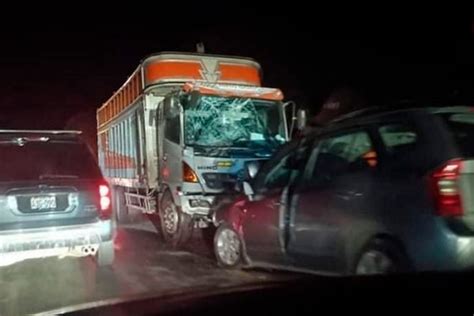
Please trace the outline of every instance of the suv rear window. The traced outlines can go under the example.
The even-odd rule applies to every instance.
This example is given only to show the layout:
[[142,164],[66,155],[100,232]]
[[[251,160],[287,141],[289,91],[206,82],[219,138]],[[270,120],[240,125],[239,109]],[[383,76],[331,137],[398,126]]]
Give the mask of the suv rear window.
[[459,150],[461,155],[465,157],[474,157],[474,114],[464,113],[458,113],[456,114],[442,115],[442,117],[447,124],[454,137]]
[[28,142],[22,145],[7,143],[0,143],[0,181],[38,180],[51,178],[92,179],[97,179],[101,177],[100,171],[91,153],[85,145],[77,142],[65,141],[50,141],[46,142]]

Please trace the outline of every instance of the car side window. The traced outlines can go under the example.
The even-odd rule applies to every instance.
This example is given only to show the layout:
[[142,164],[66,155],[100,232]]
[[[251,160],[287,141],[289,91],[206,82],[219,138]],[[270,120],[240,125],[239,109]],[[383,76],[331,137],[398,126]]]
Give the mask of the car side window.
[[281,188],[294,182],[301,174],[304,168],[308,154],[308,144],[305,142],[299,146],[282,157],[276,165],[267,173],[263,182],[263,187],[265,190],[269,190],[277,188]]
[[421,145],[418,131],[413,126],[408,123],[392,123],[380,126],[379,125],[378,131],[384,145],[386,154],[386,166],[387,170],[399,172],[403,170],[413,173],[413,170],[418,169],[421,161],[420,154]]
[[174,143],[179,144],[180,142],[180,116],[178,115],[170,119],[167,119],[165,123],[165,138]]
[[328,184],[336,178],[348,174],[367,170],[371,170],[376,167],[378,162],[377,155],[370,137],[368,133],[364,131],[355,132],[326,138],[320,141],[319,146],[315,148],[316,159],[310,169],[309,177],[306,181],[311,185],[321,185]]
[[392,124],[384,125],[379,127],[379,132],[386,149],[390,153],[395,153],[405,148],[412,147],[416,143],[418,139],[418,135],[414,128],[406,124],[401,123]]

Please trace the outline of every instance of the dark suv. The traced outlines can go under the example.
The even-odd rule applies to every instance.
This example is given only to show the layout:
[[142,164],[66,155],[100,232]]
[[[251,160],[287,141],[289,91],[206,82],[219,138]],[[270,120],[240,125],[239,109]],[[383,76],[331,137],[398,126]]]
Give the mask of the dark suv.
[[98,265],[109,265],[114,261],[113,233],[111,217],[111,192],[101,173],[92,153],[86,145],[79,140],[79,132],[69,131],[34,131],[0,130],[0,267],[27,259],[47,257],[82,256],[96,256]]
[[251,184],[243,183],[246,194],[229,204],[220,207],[215,213],[215,224],[219,226],[214,241],[216,256],[220,264],[227,267],[245,264],[252,266],[275,266],[297,270],[338,274],[363,274],[408,271],[441,271],[474,268],[474,107],[445,107],[378,111],[362,111],[348,115],[308,136],[288,144],[260,169]]

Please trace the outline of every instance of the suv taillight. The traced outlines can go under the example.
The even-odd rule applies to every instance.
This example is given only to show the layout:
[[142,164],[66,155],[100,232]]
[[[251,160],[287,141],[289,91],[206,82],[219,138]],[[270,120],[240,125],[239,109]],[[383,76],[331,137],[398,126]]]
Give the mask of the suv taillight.
[[435,206],[437,215],[444,216],[459,216],[463,215],[462,205],[459,187],[459,177],[462,166],[462,160],[454,158],[435,170],[430,175],[430,182],[431,188],[435,201]]
[[100,217],[103,219],[107,219],[111,217],[111,194],[109,186],[106,184],[100,184],[98,190],[99,188],[100,204]]

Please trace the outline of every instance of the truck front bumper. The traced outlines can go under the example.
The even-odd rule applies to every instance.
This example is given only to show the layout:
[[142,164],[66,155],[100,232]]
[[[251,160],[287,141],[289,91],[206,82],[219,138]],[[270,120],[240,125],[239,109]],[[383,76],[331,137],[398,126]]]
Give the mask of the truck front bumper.
[[215,196],[201,195],[181,195],[180,197],[181,207],[183,212],[192,216],[202,216],[206,217],[210,215],[212,205],[215,199]]

